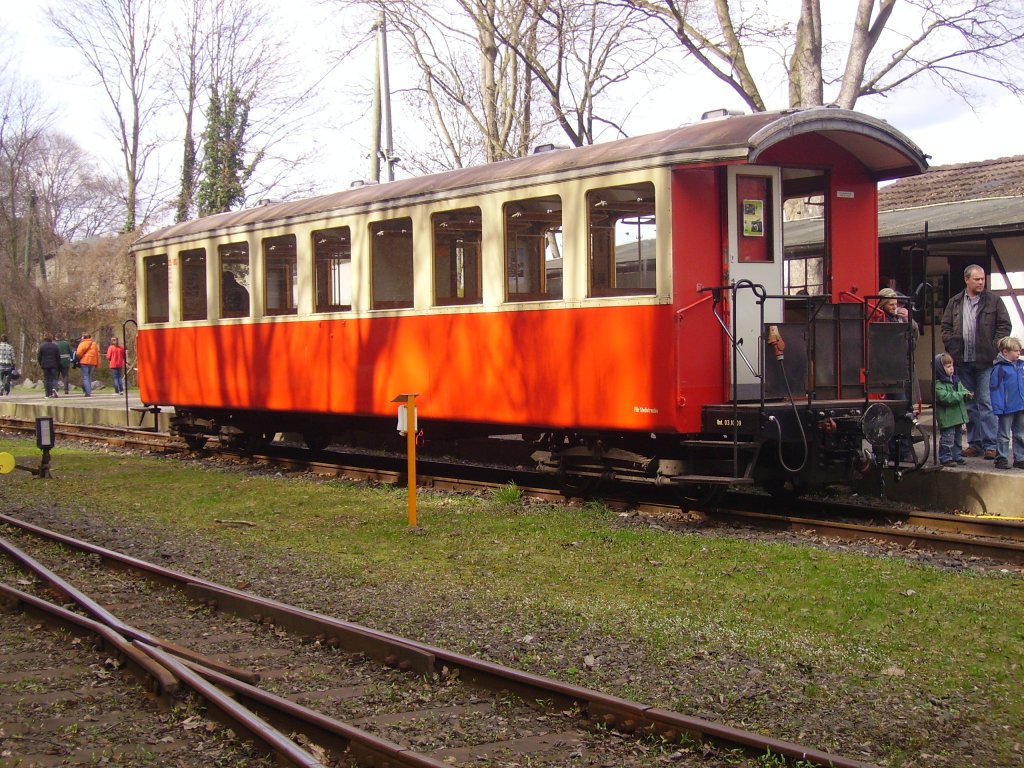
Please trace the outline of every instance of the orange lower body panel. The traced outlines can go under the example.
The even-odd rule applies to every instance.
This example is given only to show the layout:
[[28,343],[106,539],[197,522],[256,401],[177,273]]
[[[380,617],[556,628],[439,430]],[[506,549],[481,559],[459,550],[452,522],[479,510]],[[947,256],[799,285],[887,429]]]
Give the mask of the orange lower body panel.
[[670,431],[697,431],[700,407],[717,388],[677,380],[672,306],[660,305],[349,319],[331,319],[142,329],[138,342],[140,391],[144,402],[197,407],[386,416],[396,413],[392,400],[401,393],[418,393],[419,418],[562,428]]

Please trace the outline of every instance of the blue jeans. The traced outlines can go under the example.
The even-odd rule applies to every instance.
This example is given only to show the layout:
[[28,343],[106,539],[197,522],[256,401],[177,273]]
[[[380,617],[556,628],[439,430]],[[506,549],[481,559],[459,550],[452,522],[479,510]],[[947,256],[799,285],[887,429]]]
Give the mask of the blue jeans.
[[[1024,410],[1017,413],[998,415],[998,429],[997,452],[999,458],[1012,462],[1019,462],[1024,461]],[[1011,460],[1009,453],[1011,438],[1013,443],[1013,456]]]
[[986,366],[975,363],[963,363],[958,372],[961,380],[967,390],[974,393],[974,398],[967,401],[968,421],[967,441],[970,446],[980,451],[996,449],[997,418],[992,410],[990,389],[991,365]]
[[940,463],[956,462],[961,458],[962,449],[961,432],[962,424],[940,429],[939,452],[939,459]]
[[112,368],[111,370],[113,385],[116,394],[119,394],[123,392],[125,388],[124,381],[124,368]]
[[82,384],[82,388],[85,395],[90,396],[91,394],[93,369],[96,367],[92,365],[81,364]]

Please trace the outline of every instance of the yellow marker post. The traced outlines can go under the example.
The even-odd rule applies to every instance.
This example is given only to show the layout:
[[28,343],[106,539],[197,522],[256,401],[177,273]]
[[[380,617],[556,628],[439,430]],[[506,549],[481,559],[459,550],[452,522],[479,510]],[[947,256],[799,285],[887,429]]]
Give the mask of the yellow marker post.
[[400,403],[398,417],[398,433],[407,435],[408,517],[408,525],[414,528],[417,524],[416,499],[416,475],[415,440],[417,429],[417,414],[415,402],[419,393],[408,393],[399,395],[391,401],[395,403]]

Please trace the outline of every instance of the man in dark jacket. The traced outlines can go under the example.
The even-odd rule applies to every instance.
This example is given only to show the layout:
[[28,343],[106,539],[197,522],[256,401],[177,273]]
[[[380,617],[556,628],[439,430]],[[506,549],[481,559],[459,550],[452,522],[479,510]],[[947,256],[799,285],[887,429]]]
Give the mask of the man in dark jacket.
[[59,348],[60,352],[60,362],[59,377],[63,384],[65,394],[69,394],[70,388],[70,370],[73,352],[70,342],[65,337],[64,332],[58,332],[55,342]]
[[38,362],[43,371],[44,387],[47,397],[57,398],[57,381],[60,368],[60,349],[53,339],[52,334],[46,333],[42,344],[38,347],[37,358]]
[[1001,298],[985,290],[985,273],[982,267],[972,264],[964,270],[965,290],[952,297],[946,305],[941,326],[941,335],[946,352],[953,357],[957,373],[967,389],[976,395],[968,403],[968,448],[963,451],[963,456],[982,456],[987,459],[996,459],[997,419],[992,410],[990,387],[990,379],[993,363],[998,353],[997,340],[1010,334],[1011,326],[1009,315]]

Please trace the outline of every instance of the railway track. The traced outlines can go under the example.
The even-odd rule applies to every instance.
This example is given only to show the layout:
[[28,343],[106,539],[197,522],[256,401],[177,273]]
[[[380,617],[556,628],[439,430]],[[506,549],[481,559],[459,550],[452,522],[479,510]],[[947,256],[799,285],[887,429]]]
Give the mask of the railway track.
[[[792,764],[866,768],[861,761],[619,698],[338,620],[164,568],[2,515],[0,603],[9,611],[19,610],[36,622],[54,624],[99,646],[103,678],[122,677],[122,668],[135,674],[148,694],[173,702],[187,690],[206,712],[253,745],[232,747],[243,761],[246,750],[285,765],[442,768],[448,766],[660,765],[666,757],[665,745],[690,745],[671,753],[672,765],[705,765],[718,749],[731,765],[761,765],[765,754],[784,757]],[[27,765],[47,765],[70,759],[85,761],[139,752],[159,763],[191,750],[203,753],[213,732],[204,719],[191,738],[187,729],[165,725],[145,694],[124,689],[121,682],[89,700],[90,722],[109,723],[110,738],[70,727],[81,699],[76,689],[62,699],[63,739],[46,738],[46,724],[36,731],[16,717],[17,735],[2,734],[4,755]],[[45,695],[59,696],[72,673],[53,675],[54,658],[67,658],[51,634],[41,646],[13,648],[2,659],[21,668],[3,671],[0,681],[18,679],[10,693],[0,686],[1,701],[20,712],[35,706],[29,720],[45,713]],[[83,645],[70,642],[74,669],[94,670]],[[152,745],[132,743],[131,735],[155,727]],[[32,699],[17,688],[24,680],[38,681]],[[655,745],[649,760],[637,759],[640,744]],[[202,757],[175,765],[210,765]]]
[[[762,530],[799,532],[846,540],[891,544],[906,548],[950,552],[1018,565],[1024,564],[1024,524],[1020,521],[966,516],[827,500],[795,500],[786,504],[794,515],[774,512],[765,496],[747,493],[732,493],[715,509],[702,513],[707,519],[726,524],[747,526]],[[405,481],[405,458],[377,453],[331,451],[312,454],[305,449],[275,445],[246,459],[284,470],[310,472],[324,476],[398,483]],[[528,496],[554,501],[564,499],[563,494],[550,484],[550,478],[531,471],[425,458],[419,461],[417,477],[420,486],[459,492],[494,489],[513,482]],[[164,452],[188,451],[181,441],[164,434],[119,428],[75,425],[58,425],[58,435],[123,447]],[[627,497],[612,495],[600,499],[614,507],[638,509],[651,516],[670,515],[678,511],[678,506],[652,495]],[[0,428],[14,431],[35,432],[31,421],[0,418]],[[212,445],[210,450],[236,456],[235,452]]]

